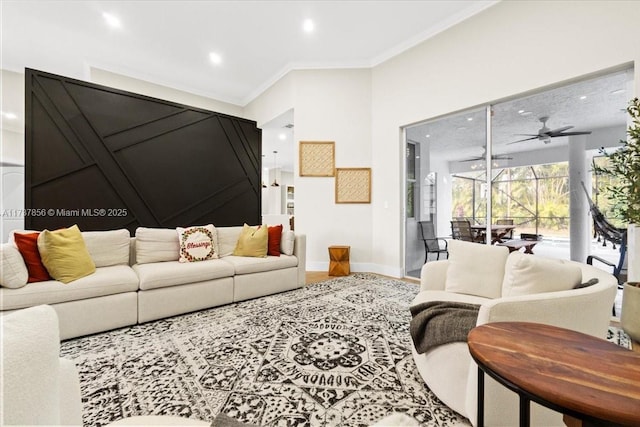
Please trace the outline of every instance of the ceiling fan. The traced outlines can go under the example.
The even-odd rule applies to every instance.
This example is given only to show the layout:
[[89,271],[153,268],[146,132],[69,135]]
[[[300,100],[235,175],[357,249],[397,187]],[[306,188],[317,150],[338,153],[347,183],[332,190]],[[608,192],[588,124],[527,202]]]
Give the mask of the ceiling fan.
[[[483,146],[483,151],[482,155],[462,160],[459,161],[462,162],[473,162],[483,160],[487,159],[486,158],[487,151],[486,146]],[[491,158],[493,160],[512,160],[513,158],[509,156],[503,155],[492,155]]]
[[574,135],[584,135],[591,134],[591,131],[569,132],[564,132],[575,127],[573,126],[566,126],[556,129],[551,130],[546,126],[546,122],[550,119],[547,115],[539,118],[539,120],[543,125],[537,134],[516,134],[523,136],[528,136],[528,138],[523,139],[511,142],[507,144],[507,145],[525,141],[537,139],[541,141],[546,144],[551,143],[551,138],[567,136]]

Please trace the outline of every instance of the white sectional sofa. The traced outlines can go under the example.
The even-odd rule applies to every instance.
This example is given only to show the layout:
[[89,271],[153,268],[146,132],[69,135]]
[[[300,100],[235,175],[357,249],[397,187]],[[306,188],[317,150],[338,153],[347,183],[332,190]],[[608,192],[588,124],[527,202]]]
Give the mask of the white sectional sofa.
[[66,339],[99,332],[298,288],[305,285],[306,235],[283,231],[280,256],[268,256],[264,258],[242,257],[231,255],[243,227],[216,227],[218,259],[187,263],[178,262],[179,252],[178,236],[175,229],[161,229],[139,228],[134,238],[125,230],[82,232],[83,239],[96,266],[95,273],[66,284],[54,280],[32,283],[17,287],[7,287],[7,276],[14,278],[27,273],[20,253],[12,243],[2,243],[2,281],[0,291],[0,312],[3,314],[28,307],[44,304],[51,305],[58,314],[61,338]]
[[[550,259],[516,252],[509,254],[507,248],[453,240],[449,244],[449,259],[425,263],[421,272],[421,289],[410,306],[414,307],[434,301],[475,304],[480,306],[476,325],[504,321],[519,321],[549,324],[604,338],[607,330],[617,286],[615,277],[599,269],[583,263]],[[419,354],[414,343],[413,355],[419,372],[427,385],[445,404],[471,421],[476,426],[477,404],[477,367],[469,352],[467,343],[458,341],[437,346]],[[484,421],[486,426],[518,426],[518,396],[485,375],[485,406]],[[532,426],[563,426],[562,415],[532,403]],[[598,282],[585,287],[579,286],[594,279]]]

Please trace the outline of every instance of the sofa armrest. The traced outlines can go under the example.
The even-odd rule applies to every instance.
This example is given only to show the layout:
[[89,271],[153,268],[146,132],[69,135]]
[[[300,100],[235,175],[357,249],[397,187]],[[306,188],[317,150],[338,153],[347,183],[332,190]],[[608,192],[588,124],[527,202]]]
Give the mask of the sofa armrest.
[[448,260],[439,260],[437,261],[431,261],[424,264],[421,270],[420,280],[421,284],[420,290],[445,290],[446,274],[449,263]]
[[293,255],[297,257],[298,261],[298,285],[304,286],[306,282],[306,234],[295,234],[294,248]]
[[64,358],[59,358],[60,364],[60,381],[59,385],[60,393],[60,425],[67,425],[82,426],[82,416],[81,393],[79,377],[78,371],[75,364],[72,360]]
[[616,287],[609,280],[585,288],[510,297],[497,298],[482,304],[478,316],[477,325],[493,322],[506,321],[521,321],[542,323],[570,329],[602,338],[606,336],[607,330],[616,293]]

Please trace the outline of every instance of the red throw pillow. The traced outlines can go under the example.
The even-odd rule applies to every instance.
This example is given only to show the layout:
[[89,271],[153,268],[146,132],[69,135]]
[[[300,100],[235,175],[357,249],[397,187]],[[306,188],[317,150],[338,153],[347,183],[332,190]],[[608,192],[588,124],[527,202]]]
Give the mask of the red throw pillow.
[[29,274],[28,283],[52,280],[48,272],[42,262],[37,244],[37,239],[40,233],[38,232],[25,234],[14,233],[14,241],[25,262]]
[[280,248],[283,225],[278,225],[276,226],[272,226],[268,227],[268,248],[267,255],[274,256],[280,256]]

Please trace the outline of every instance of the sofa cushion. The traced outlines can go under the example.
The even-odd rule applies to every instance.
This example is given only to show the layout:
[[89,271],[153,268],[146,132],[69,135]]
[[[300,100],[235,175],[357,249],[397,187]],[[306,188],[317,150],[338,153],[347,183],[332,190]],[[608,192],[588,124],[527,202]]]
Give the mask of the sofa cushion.
[[9,310],[23,308],[41,304],[52,304],[85,299],[128,292],[135,292],[138,287],[138,278],[130,266],[117,265],[113,266],[97,268],[95,273],[67,284],[54,280],[29,284],[19,289],[10,289],[0,288],[0,310]]
[[294,256],[283,255],[278,257],[270,256],[263,258],[252,257],[230,256],[224,257],[223,260],[233,265],[236,275],[248,274],[252,273],[269,271],[283,269],[298,266],[298,259]]
[[295,237],[295,233],[290,230],[284,230],[282,234],[281,241],[281,252],[286,255],[293,255],[294,249]]
[[9,244],[2,244],[0,247],[0,260],[1,264],[0,273],[0,286],[13,289],[20,288],[26,285],[29,277],[28,271],[22,256],[17,248]]
[[203,226],[194,226],[186,228],[178,227],[176,229],[179,238],[180,246],[180,262],[195,262],[218,258],[218,254],[215,247],[216,235],[216,228],[211,224]]
[[16,232],[13,235],[14,242],[23,259],[29,273],[28,282],[30,283],[44,281],[52,279],[42,262],[37,243],[39,232],[21,233]]
[[505,267],[505,273],[502,288],[502,296],[513,296],[565,290],[569,290],[580,284],[582,279],[582,271],[579,266],[564,262],[563,260],[546,258],[538,256],[529,255],[516,251],[508,256]]
[[235,248],[232,254],[236,256],[259,257],[267,257],[268,241],[268,227],[264,225],[259,225],[254,227],[244,224],[243,229],[239,237]]
[[81,233],[76,224],[68,228],[56,230],[55,231],[43,230],[38,237],[38,248],[44,265],[52,278],[63,283],[68,283],[89,275],[95,272],[96,268],[94,263],[88,251]]
[[116,265],[128,265],[130,253],[130,232],[126,229],[117,229],[119,230],[97,231],[86,231],[82,233],[87,249],[97,268]]
[[177,261],[173,261],[158,263],[136,264],[133,268],[139,279],[139,288],[142,290],[147,290],[185,284],[193,283],[225,277],[230,277],[234,275],[234,267],[223,260],[209,260],[192,263],[181,263]]
[[138,227],[135,234],[136,238],[135,244],[136,250],[136,263],[140,264],[171,261],[178,261],[179,257],[180,245],[177,233],[175,229],[152,228]]
[[243,226],[233,226],[231,227],[221,227],[217,228],[218,242],[218,253],[220,257],[232,255],[236,245],[239,237],[243,229]]
[[457,240],[451,240],[448,244],[449,258],[445,287],[445,291],[474,295],[489,298],[497,298],[501,296],[505,265],[509,252],[507,247],[494,246]]

